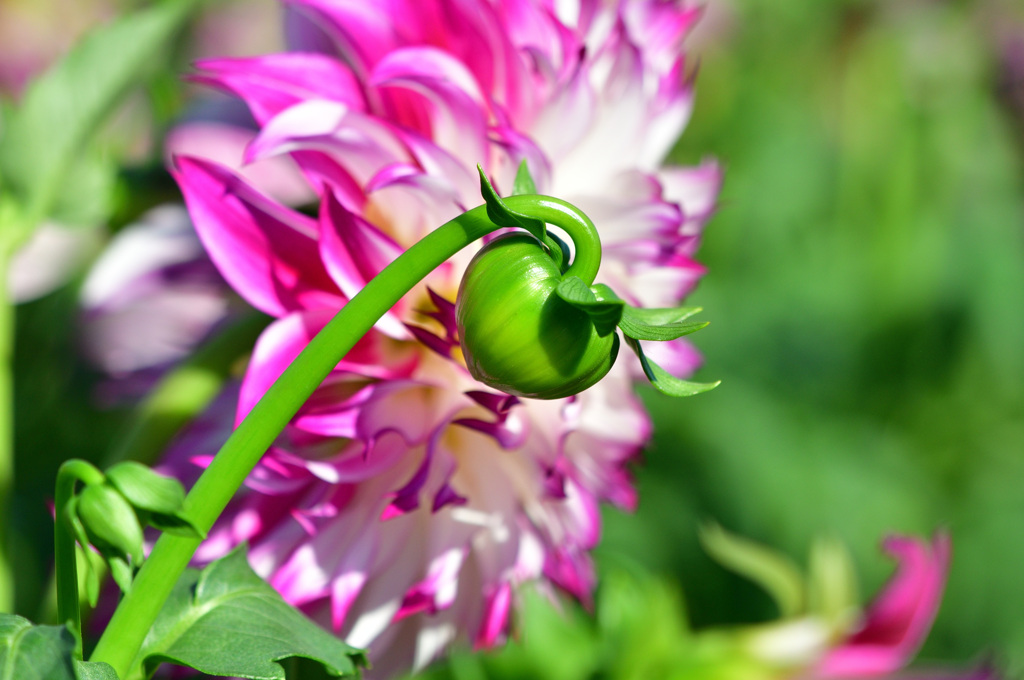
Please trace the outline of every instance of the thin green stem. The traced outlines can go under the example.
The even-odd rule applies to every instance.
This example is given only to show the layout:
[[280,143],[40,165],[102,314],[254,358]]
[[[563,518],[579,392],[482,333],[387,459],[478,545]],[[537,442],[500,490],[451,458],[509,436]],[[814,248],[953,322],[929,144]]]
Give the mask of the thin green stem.
[[[364,334],[408,292],[434,269],[469,244],[498,227],[488,220],[482,205],[460,215],[417,242],[374,278],[315,336],[234,431],[186,497],[185,508],[195,526],[207,532],[258,461],[309,396]],[[175,584],[201,541],[165,534],[160,537],[98,643],[91,659],[109,663],[121,677],[127,677],[143,660],[136,658],[146,635]],[[527,212],[565,229],[573,239],[580,264],[576,275],[593,277],[600,260],[600,245],[592,224],[577,210],[561,200],[541,196],[518,196],[505,199],[512,208]]]
[[81,623],[75,534],[70,524],[69,505],[74,497],[76,484],[80,481],[86,484],[102,483],[104,476],[98,469],[88,462],[76,458],[64,462],[58,470],[55,491],[55,517],[54,530],[55,566],[58,609],[58,620],[62,623],[69,623],[79,633],[76,654],[81,659]]

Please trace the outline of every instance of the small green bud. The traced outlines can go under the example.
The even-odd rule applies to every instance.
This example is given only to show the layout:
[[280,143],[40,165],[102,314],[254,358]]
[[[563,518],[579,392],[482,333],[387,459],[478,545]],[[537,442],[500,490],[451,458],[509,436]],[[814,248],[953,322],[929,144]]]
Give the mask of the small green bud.
[[143,535],[141,526],[131,504],[115,489],[105,484],[93,484],[85,487],[77,497],[77,513],[92,544],[102,552],[130,557],[132,564],[136,566],[140,564],[143,558]]
[[522,232],[500,235],[478,252],[469,265],[459,290],[456,305],[456,322],[467,366],[471,374],[483,383],[513,395],[544,399],[555,399],[579,393],[599,381],[613,365],[619,344],[616,332],[599,334],[588,314],[567,303],[555,293],[563,274],[536,238]]

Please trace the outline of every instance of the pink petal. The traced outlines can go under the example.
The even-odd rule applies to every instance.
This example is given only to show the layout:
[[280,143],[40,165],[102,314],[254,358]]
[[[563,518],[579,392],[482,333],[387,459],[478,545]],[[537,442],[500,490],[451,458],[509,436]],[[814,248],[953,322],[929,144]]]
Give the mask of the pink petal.
[[371,76],[371,83],[379,88],[398,87],[410,89],[426,97],[430,104],[428,108],[431,122],[432,138],[467,164],[486,162],[486,126],[489,106],[474,77],[465,65],[443,51],[429,47],[410,47],[396,50],[385,56],[375,67]]
[[[321,204],[320,254],[327,270],[336,284],[347,297],[352,298],[405,250],[392,239],[367,221],[346,209],[328,192]],[[410,337],[405,327],[394,311],[389,311],[374,326],[392,337],[403,339]]]
[[315,238],[316,222],[267,199],[223,166],[197,158],[178,157],[172,172],[180,187],[199,236],[211,258],[227,281],[253,306],[271,315],[282,316],[296,309],[323,307],[339,309],[344,300],[321,263]]
[[349,69],[336,59],[320,54],[291,52],[246,58],[201,60],[197,64],[201,72],[190,79],[236,94],[246,102],[257,122],[263,125],[275,115],[297,103],[311,99],[321,99],[339,102],[353,109],[364,110],[366,106],[361,86]]
[[474,649],[478,650],[492,647],[500,642],[508,628],[512,596],[511,584],[507,581],[502,581],[496,587],[492,586],[485,596],[484,615],[474,643]]

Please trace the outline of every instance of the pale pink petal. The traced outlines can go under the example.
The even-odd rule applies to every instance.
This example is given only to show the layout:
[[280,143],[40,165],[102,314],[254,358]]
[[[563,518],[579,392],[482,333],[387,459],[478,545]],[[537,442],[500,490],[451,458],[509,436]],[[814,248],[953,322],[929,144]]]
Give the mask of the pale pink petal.
[[244,157],[247,146],[256,135],[255,131],[225,123],[206,121],[197,121],[179,125],[170,131],[165,141],[165,155],[169,162],[176,156],[191,156],[203,158],[231,168],[257,191],[285,204],[298,205],[315,200],[315,195],[303,178],[301,173],[292,159],[284,157],[270,159],[254,164],[246,164]]

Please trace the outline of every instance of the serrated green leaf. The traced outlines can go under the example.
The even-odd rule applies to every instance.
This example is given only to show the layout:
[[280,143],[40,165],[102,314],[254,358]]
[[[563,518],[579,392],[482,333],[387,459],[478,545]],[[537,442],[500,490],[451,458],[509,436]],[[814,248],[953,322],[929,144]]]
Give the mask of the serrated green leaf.
[[107,663],[99,662],[87,662],[75,659],[74,662],[74,669],[78,680],[119,680],[118,676],[114,668]]
[[787,557],[755,542],[733,535],[715,523],[701,528],[700,541],[706,552],[721,565],[761,586],[773,599],[779,608],[782,617],[787,618],[803,613],[805,588],[804,580],[798,567]]
[[75,635],[66,626],[38,626],[20,616],[0,613],[0,680],[77,680],[72,661],[76,643]]
[[[147,77],[197,3],[189,0],[170,0],[122,17],[90,33],[61,60],[30,85],[20,106],[6,117],[4,134],[0,142],[0,171],[6,188],[16,194],[33,219],[50,216],[64,194],[83,196],[89,193],[67,184],[77,178],[97,186],[96,167],[83,170],[82,166],[96,161],[96,157],[84,151],[101,124],[129,90]],[[109,186],[109,178],[98,181]]]
[[586,285],[579,277],[571,276],[563,279],[556,288],[556,293],[562,300],[588,314],[598,333],[601,337],[613,332],[620,319],[624,305],[620,299],[600,299],[591,288]]
[[243,677],[255,680],[285,680],[285,671],[277,661],[292,657],[303,657],[318,661],[330,673],[336,675],[353,675],[366,661],[364,654],[323,629],[285,602],[278,593],[253,572],[245,557],[244,545],[200,571],[189,569],[179,581],[149,633],[140,653],[148,673],[163,661],[187,666],[211,675]]
[[681,397],[692,396],[711,390],[718,386],[721,381],[716,381],[712,383],[701,383],[683,380],[675,377],[647,358],[640,345],[639,341],[627,336],[625,340],[637,355],[640,361],[645,374],[653,387],[659,391],[669,396]]
[[124,461],[113,466],[105,472],[108,483],[121,493],[127,501],[137,508],[154,513],[173,514],[181,510],[184,502],[185,494],[183,486],[175,479],[158,474],[145,465],[134,461]]
[[537,188],[530,172],[525,158],[518,167],[513,187],[513,195],[537,194]]

